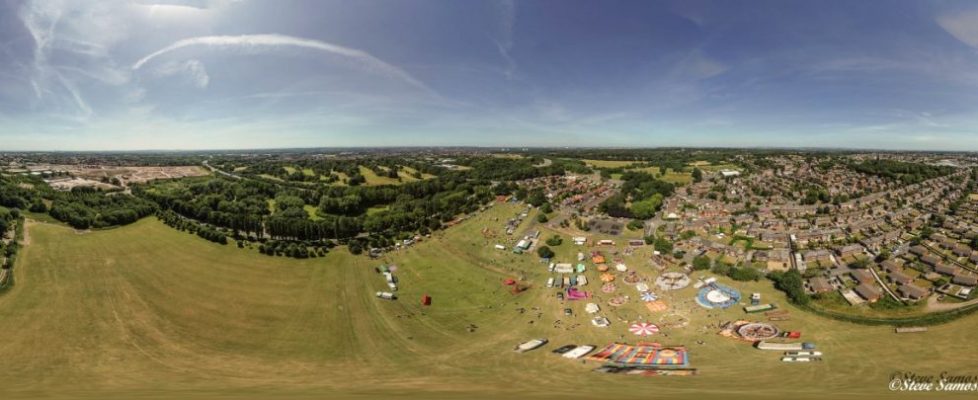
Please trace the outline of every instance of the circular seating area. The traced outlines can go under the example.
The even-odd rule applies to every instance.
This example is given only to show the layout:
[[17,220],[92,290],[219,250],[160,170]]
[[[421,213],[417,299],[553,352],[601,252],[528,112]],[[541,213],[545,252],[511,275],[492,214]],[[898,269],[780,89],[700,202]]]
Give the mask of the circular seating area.
[[772,325],[764,323],[747,323],[737,328],[737,334],[743,338],[749,340],[754,341],[771,339],[777,337],[780,333],[779,329]]
[[683,273],[675,272],[666,272],[656,278],[655,283],[661,290],[665,291],[674,290],[678,290],[686,287],[690,284],[690,280],[689,276]]
[[740,292],[735,289],[715,283],[704,287],[697,293],[696,300],[699,305],[707,309],[713,309],[715,308],[726,309],[740,302],[741,296]]

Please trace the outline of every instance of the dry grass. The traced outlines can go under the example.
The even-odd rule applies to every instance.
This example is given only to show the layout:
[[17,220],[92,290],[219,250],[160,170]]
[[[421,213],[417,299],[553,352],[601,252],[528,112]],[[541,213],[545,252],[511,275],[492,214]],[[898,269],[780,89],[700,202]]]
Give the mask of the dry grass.
[[[401,394],[416,398],[461,397],[556,397],[647,398],[651,395],[673,398],[879,398],[886,395],[890,373],[900,370],[936,375],[942,371],[974,375],[976,366],[970,349],[977,319],[967,318],[914,335],[895,335],[891,328],[858,326],[824,319],[793,309],[767,282],[729,283],[747,295],[755,291],[791,312],[792,319],[780,327],[800,331],[826,354],[824,362],[807,365],[782,365],[775,353],[759,351],[700,328],[708,323],[746,317],[738,308],[713,315],[694,306],[686,313],[693,323],[686,329],[668,329],[656,341],[690,346],[692,366],[699,368],[700,376],[645,378],[590,373],[595,365],[563,360],[542,350],[518,356],[509,350],[517,342],[534,337],[549,337],[553,347],[567,343],[605,344],[627,334],[626,327],[611,316],[614,325],[604,331],[589,326],[581,304],[556,305],[552,289],[542,288],[547,271],[533,256],[493,250],[493,243],[511,244],[505,234],[486,240],[480,231],[487,226],[497,233],[516,206],[498,205],[487,212],[410,249],[388,256],[400,266],[401,299],[395,302],[379,301],[372,294],[386,286],[372,268],[379,263],[338,250],[321,259],[295,260],[263,256],[253,251],[213,244],[148,219],[123,228],[79,235],[64,227],[40,223],[31,225],[32,244],[24,249],[15,271],[16,285],[0,298],[0,358],[7,367],[0,395],[9,398],[54,394],[63,396],[126,397],[145,395],[186,398],[192,394],[214,397],[388,397]],[[519,297],[507,293],[500,280],[523,275],[536,286]],[[625,259],[629,266],[653,277],[647,263],[649,248]],[[691,287],[666,297],[673,305],[690,301],[695,291]],[[555,249],[561,259],[570,260],[579,249],[566,241]],[[633,289],[622,283],[622,292],[634,298],[622,314],[641,309]],[[573,330],[552,328],[555,319],[583,325]],[[417,298],[428,293],[435,299],[431,307],[421,307]],[[564,318],[562,308],[572,307],[577,315]],[[531,307],[541,307],[539,321]]]

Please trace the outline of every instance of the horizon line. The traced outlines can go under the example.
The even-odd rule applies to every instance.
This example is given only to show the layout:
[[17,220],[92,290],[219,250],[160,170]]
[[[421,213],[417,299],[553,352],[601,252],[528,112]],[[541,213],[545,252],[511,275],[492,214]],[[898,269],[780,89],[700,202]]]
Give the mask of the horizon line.
[[725,150],[775,150],[814,151],[852,151],[929,153],[978,153],[978,150],[920,149],[906,149],[867,147],[795,146],[629,146],[518,146],[454,145],[429,145],[421,146],[401,145],[371,146],[341,145],[339,146],[315,146],[240,148],[156,149],[148,148],[77,150],[63,149],[34,149],[0,150],[0,154],[21,153],[171,153],[236,152],[286,151],[341,150],[394,149],[479,149],[509,151],[540,150],[645,150],[668,149]]

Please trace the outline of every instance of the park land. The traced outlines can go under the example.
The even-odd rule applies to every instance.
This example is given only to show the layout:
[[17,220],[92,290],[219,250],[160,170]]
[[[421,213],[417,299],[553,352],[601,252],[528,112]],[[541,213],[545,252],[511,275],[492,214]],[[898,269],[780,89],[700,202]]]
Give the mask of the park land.
[[[9,366],[0,393],[10,398],[46,395],[130,398],[150,392],[157,396],[267,397],[351,397],[692,398],[881,398],[894,372],[977,374],[971,343],[978,323],[973,315],[975,253],[978,207],[973,198],[975,175],[968,158],[956,158],[956,167],[936,166],[945,155],[900,154],[786,154],[653,152],[649,157],[595,151],[578,154],[544,151],[510,157],[463,153],[338,159],[287,154],[263,160],[229,159],[203,164],[213,175],[126,184],[127,190],[49,191],[40,177],[5,172],[0,200],[19,206],[1,209],[8,232],[3,234],[13,280],[0,289],[0,358]],[[590,355],[573,361],[550,352],[567,344],[603,347],[615,343],[655,342],[684,354],[683,368],[661,367],[662,374],[696,370],[693,376],[633,376],[593,372],[606,363]],[[784,363],[781,352],[759,350],[748,338],[724,333],[746,321],[801,338],[773,337],[768,343],[812,343],[823,356],[811,363]],[[234,225],[219,212],[236,207],[254,211],[253,225]],[[543,348],[520,354],[511,349],[533,338],[549,339]],[[107,219],[102,216],[119,207],[137,209],[136,218]],[[757,314],[744,312],[754,298],[774,308]],[[417,211],[438,206],[443,213],[433,222]],[[394,220],[399,230],[361,229]],[[927,328],[917,333],[896,333],[894,325]],[[233,199],[206,209],[224,189]],[[656,332],[636,333],[638,323],[654,324]],[[389,184],[370,184],[387,170]],[[594,326],[594,317],[606,317],[609,327]],[[286,222],[306,227],[301,233],[287,229]],[[397,300],[380,299],[377,292],[391,292]],[[683,181],[664,179],[670,174],[684,174]],[[30,163],[20,155],[15,169]]]

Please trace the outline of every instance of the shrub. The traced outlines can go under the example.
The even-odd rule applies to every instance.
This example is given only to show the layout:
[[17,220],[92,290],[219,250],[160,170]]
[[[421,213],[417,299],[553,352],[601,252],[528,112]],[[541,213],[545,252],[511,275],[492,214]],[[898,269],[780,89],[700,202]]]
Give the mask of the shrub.
[[555,254],[548,246],[542,246],[537,249],[537,253],[539,257],[544,258],[553,258]]

